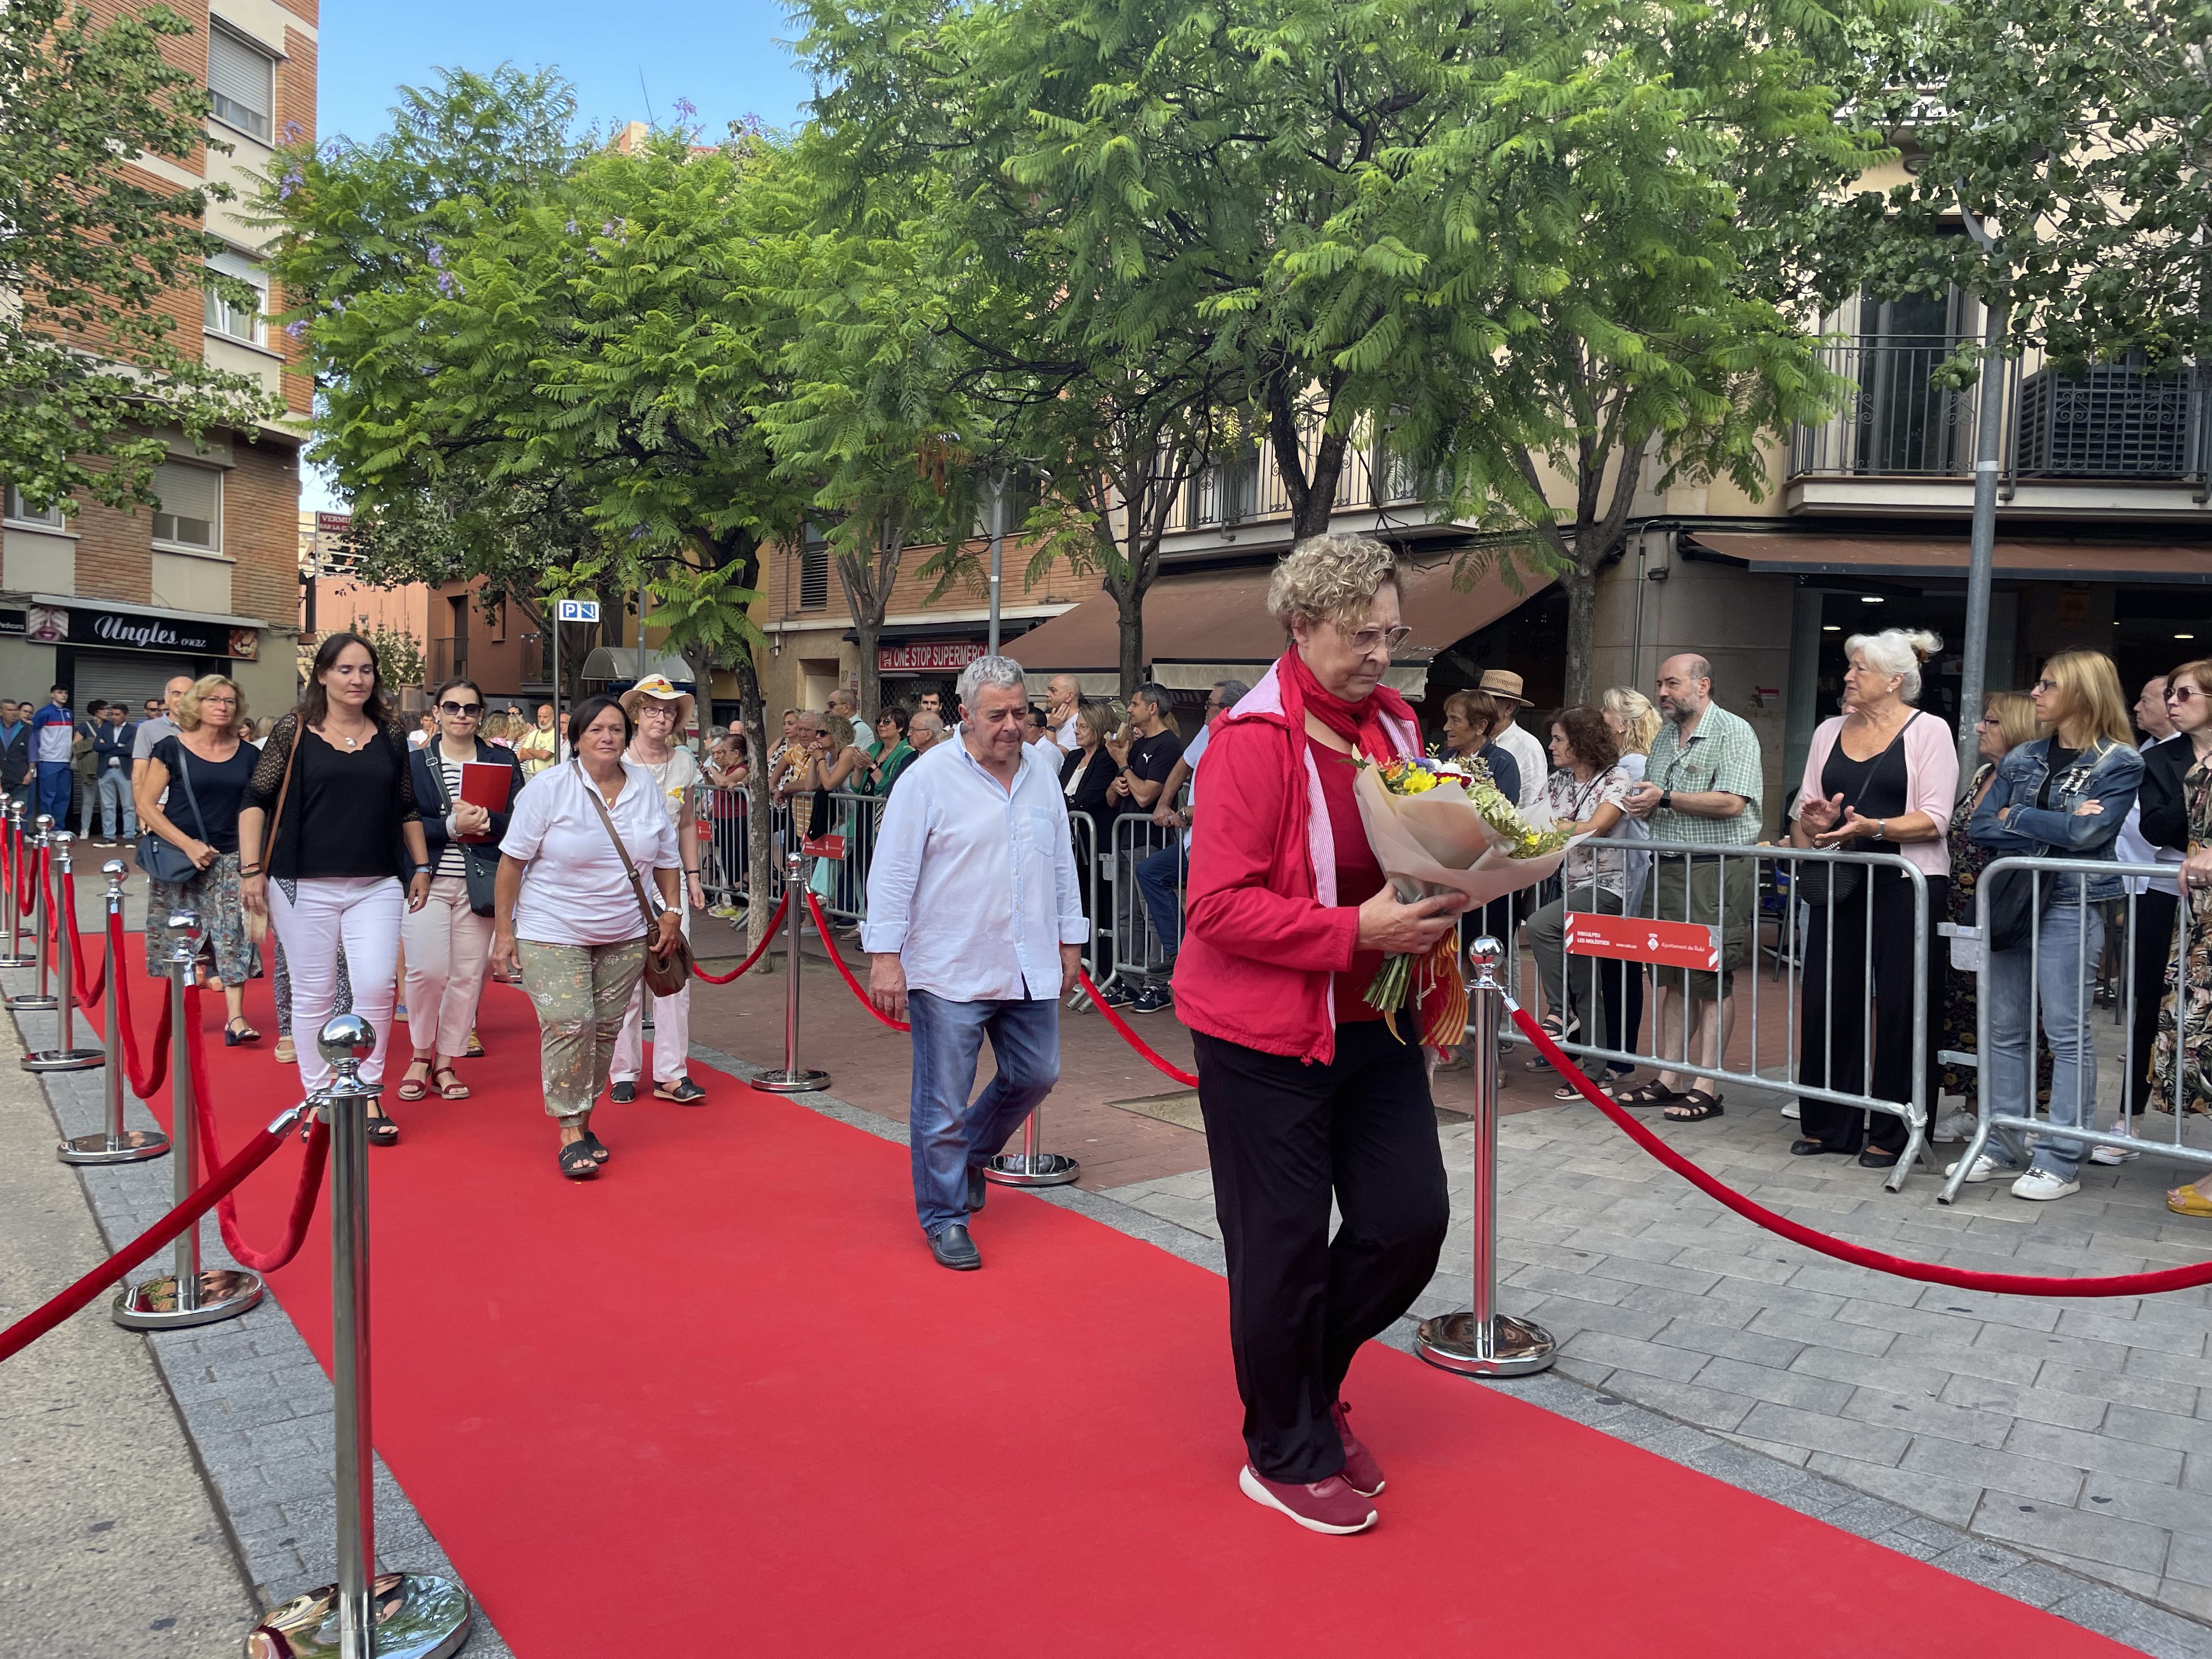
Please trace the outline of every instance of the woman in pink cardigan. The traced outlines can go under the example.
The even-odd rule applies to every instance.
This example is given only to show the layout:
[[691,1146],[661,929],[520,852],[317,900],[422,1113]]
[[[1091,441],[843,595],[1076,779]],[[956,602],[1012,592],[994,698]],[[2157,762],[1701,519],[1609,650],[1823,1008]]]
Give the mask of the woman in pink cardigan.
[[[1828,866],[1857,887],[1847,897],[1813,904],[1802,986],[1800,1085],[1905,1103],[1911,1100],[1915,975],[1931,1039],[1938,1028],[1935,923],[1946,913],[1948,823],[1958,791],[1958,762],[1953,735],[1942,720],[1916,709],[1923,662],[1941,647],[1938,638],[1923,631],[1894,629],[1847,641],[1843,713],[1816,729],[1803,778],[1792,842],[1832,849],[1899,853],[1924,876],[1928,892],[1926,955],[1915,958],[1915,898],[1909,874],[1892,866]],[[1800,1135],[1792,1154],[1856,1153],[1865,1168],[1892,1168],[1907,1147],[1909,1131],[1902,1117],[1802,1097]],[[1935,1042],[1928,1043],[1923,1105],[1931,1109],[1937,1097]],[[1871,1085],[1865,1069],[1869,1019],[1873,1024]]]

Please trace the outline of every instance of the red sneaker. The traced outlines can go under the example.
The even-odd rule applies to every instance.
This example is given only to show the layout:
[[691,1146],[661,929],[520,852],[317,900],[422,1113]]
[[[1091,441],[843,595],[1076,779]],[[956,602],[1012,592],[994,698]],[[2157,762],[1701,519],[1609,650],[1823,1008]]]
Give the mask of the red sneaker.
[[1377,1461],[1350,1430],[1348,1420],[1348,1406],[1340,1400],[1330,1409],[1345,1451],[1346,1462],[1340,1474],[1346,1484],[1362,1497],[1372,1498],[1385,1490],[1385,1478]]
[[1243,1492],[1255,1502],[1281,1512],[1305,1528],[1326,1534],[1346,1534],[1358,1533],[1374,1525],[1378,1516],[1371,1504],[1336,1475],[1312,1484],[1277,1482],[1259,1475],[1248,1465],[1241,1470],[1239,1485]]

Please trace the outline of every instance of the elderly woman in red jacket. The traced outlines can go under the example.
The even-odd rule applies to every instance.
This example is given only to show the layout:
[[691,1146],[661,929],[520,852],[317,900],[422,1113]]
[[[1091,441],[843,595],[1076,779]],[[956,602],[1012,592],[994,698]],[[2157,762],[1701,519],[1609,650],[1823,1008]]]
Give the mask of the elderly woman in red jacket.
[[[1403,568],[1391,550],[1365,537],[1337,535],[1302,541],[1273,571],[1267,601],[1291,647],[1215,727],[1194,792],[1206,805],[1191,848],[1185,942],[1174,975],[1177,1007],[1193,1034],[1231,1296],[1231,1335],[1249,1456],[1239,1481],[1245,1494],[1316,1532],[1354,1533],[1373,1525],[1384,1478],[1375,1457],[1352,1433],[1340,1391],[1356,1350],[1403,1314],[1431,1279],[1450,1214],[1423,1049],[1400,1039],[1362,997],[1387,953],[1425,951],[1454,925],[1458,896],[1399,903],[1368,844],[1352,791],[1357,761],[1419,754],[1419,728],[1406,702],[1380,684],[1400,641]],[[1334,1241],[1328,1233],[1333,1194],[1344,1218]]]

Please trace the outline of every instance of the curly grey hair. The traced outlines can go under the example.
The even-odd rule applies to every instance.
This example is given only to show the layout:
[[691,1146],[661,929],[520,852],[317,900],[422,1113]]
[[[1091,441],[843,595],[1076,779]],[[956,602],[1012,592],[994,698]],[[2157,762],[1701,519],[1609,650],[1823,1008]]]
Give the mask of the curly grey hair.
[[1026,676],[1023,665],[1004,655],[984,655],[973,659],[963,668],[957,680],[956,696],[957,703],[963,708],[972,707],[979,691],[986,687],[1021,690],[1026,697]]
[[1385,583],[1395,586],[1403,596],[1411,569],[1393,549],[1367,536],[1338,533],[1310,538],[1297,544],[1272,572],[1266,599],[1270,615],[1286,630],[1326,620],[1348,634],[1364,625],[1373,597]]

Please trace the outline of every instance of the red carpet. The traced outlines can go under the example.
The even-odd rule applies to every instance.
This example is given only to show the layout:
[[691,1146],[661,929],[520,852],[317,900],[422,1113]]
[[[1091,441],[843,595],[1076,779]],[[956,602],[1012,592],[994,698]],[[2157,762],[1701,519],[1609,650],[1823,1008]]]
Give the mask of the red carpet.
[[[1390,1350],[1363,1355],[1347,1392],[1392,1480],[1376,1531],[1349,1540],[1309,1535],[1237,1495],[1237,1419],[1219,1279],[1087,1219],[999,1189],[975,1227],[987,1271],[956,1276],[933,1266],[914,1224],[903,1150],[700,1068],[708,1103],[603,1109],[596,1123],[615,1158],[596,1184],[561,1181],[536,1091],[535,1025],[520,994],[493,987],[481,1030],[492,1057],[463,1066],[473,1100],[392,1104],[403,1144],[374,1152],[377,1443],[483,1606],[522,1659],[610,1659],[637,1654],[1357,1656],[1406,1649],[1566,1656],[1922,1656],[1936,1645],[2019,1659],[2128,1653],[2101,1638]],[[297,1080],[267,1056],[274,1024],[261,985],[249,1005],[268,1040],[211,1057],[226,1148],[268,1119]],[[327,1223],[320,1215],[306,1251],[274,1285],[313,1348],[329,1364]],[[277,1231],[300,1154],[289,1148],[245,1190],[241,1216],[256,1243]]]

